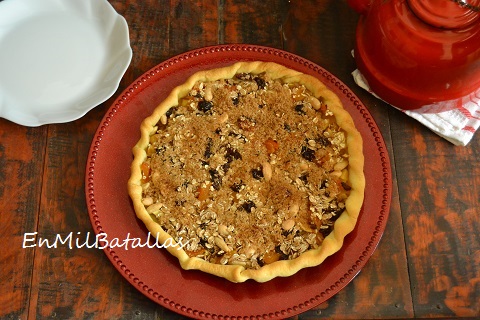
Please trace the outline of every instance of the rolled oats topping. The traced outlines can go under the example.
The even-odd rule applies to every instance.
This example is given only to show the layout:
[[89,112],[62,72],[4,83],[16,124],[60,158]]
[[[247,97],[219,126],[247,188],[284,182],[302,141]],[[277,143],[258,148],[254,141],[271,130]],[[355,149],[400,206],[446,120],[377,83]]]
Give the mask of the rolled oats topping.
[[322,97],[316,97],[301,83],[287,83],[279,79],[273,79],[266,73],[238,73],[232,78],[206,82],[197,81],[187,95],[160,117],[146,149],[146,158],[141,165],[142,202],[146,210],[165,231],[176,240],[189,241],[184,249],[189,256],[200,258],[212,263],[224,265],[240,265],[248,269],[256,269],[279,260],[292,260],[308,250],[319,248],[327,235],[331,233],[336,220],[344,211],[351,188],[349,177],[349,154],[347,150],[346,135]]

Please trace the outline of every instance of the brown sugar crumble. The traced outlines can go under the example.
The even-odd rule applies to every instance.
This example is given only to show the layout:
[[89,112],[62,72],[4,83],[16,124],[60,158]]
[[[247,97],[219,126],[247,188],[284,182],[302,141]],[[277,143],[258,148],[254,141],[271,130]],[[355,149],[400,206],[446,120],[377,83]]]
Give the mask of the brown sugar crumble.
[[309,249],[318,248],[326,236],[332,231],[334,222],[344,210],[350,188],[348,180],[348,158],[345,134],[338,126],[333,115],[321,98],[313,97],[303,84],[284,83],[277,79],[270,79],[267,74],[241,73],[233,78],[208,82],[197,82],[188,94],[162,116],[147,148],[147,158],[142,165],[143,202],[149,214],[176,240],[189,241],[184,249],[189,256],[203,259],[212,263],[240,265],[255,269],[278,260],[293,259]]

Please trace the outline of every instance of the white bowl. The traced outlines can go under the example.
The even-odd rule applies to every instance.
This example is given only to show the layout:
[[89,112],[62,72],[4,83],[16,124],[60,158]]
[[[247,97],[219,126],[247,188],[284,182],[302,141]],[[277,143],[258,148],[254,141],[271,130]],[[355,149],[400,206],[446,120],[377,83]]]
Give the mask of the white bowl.
[[131,61],[132,55],[127,24],[124,18],[117,13],[107,0],[5,0],[0,2],[0,116],[16,123],[27,126],[38,126],[49,123],[62,123],[78,119],[90,110],[112,96]]

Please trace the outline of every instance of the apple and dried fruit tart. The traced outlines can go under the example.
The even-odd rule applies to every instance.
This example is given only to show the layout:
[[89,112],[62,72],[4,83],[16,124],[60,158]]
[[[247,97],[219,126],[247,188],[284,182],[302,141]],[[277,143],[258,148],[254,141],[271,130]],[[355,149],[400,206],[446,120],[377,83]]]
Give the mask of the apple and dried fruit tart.
[[354,229],[363,202],[364,186],[362,139],[349,113],[344,110],[338,97],[316,78],[270,62],[240,62],[229,66],[196,73],[183,84],[174,89],[170,94],[141,125],[141,138],[133,150],[134,156],[128,188],[137,215],[159,242],[172,241],[179,246],[166,246],[166,250],[177,257],[182,268],[199,270],[225,278],[233,282],[242,282],[252,278],[261,283],[280,276],[289,276],[304,268],[318,265],[342,247],[345,236]]

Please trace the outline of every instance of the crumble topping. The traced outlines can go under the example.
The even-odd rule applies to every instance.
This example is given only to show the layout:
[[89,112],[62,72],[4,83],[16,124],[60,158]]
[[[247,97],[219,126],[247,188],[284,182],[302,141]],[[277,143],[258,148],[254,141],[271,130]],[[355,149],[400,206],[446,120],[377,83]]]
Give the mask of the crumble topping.
[[277,79],[273,80],[264,74],[237,74],[234,78],[207,82],[197,82],[186,97],[182,97],[179,104],[170,108],[161,118],[147,148],[147,158],[142,165],[143,204],[165,231],[177,241],[189,242],[184,249],[189,256],[220,264],[235,264],[255,269],[278,260],[293,259],[309,249],[318,248],[326,236],[332,231],[334,222],[344,210],[350,188],[348,180],[348,157],[344,132],[338,127],[332,113],[321,97],[314,97],[303,85],[296,83],[283,83]]

